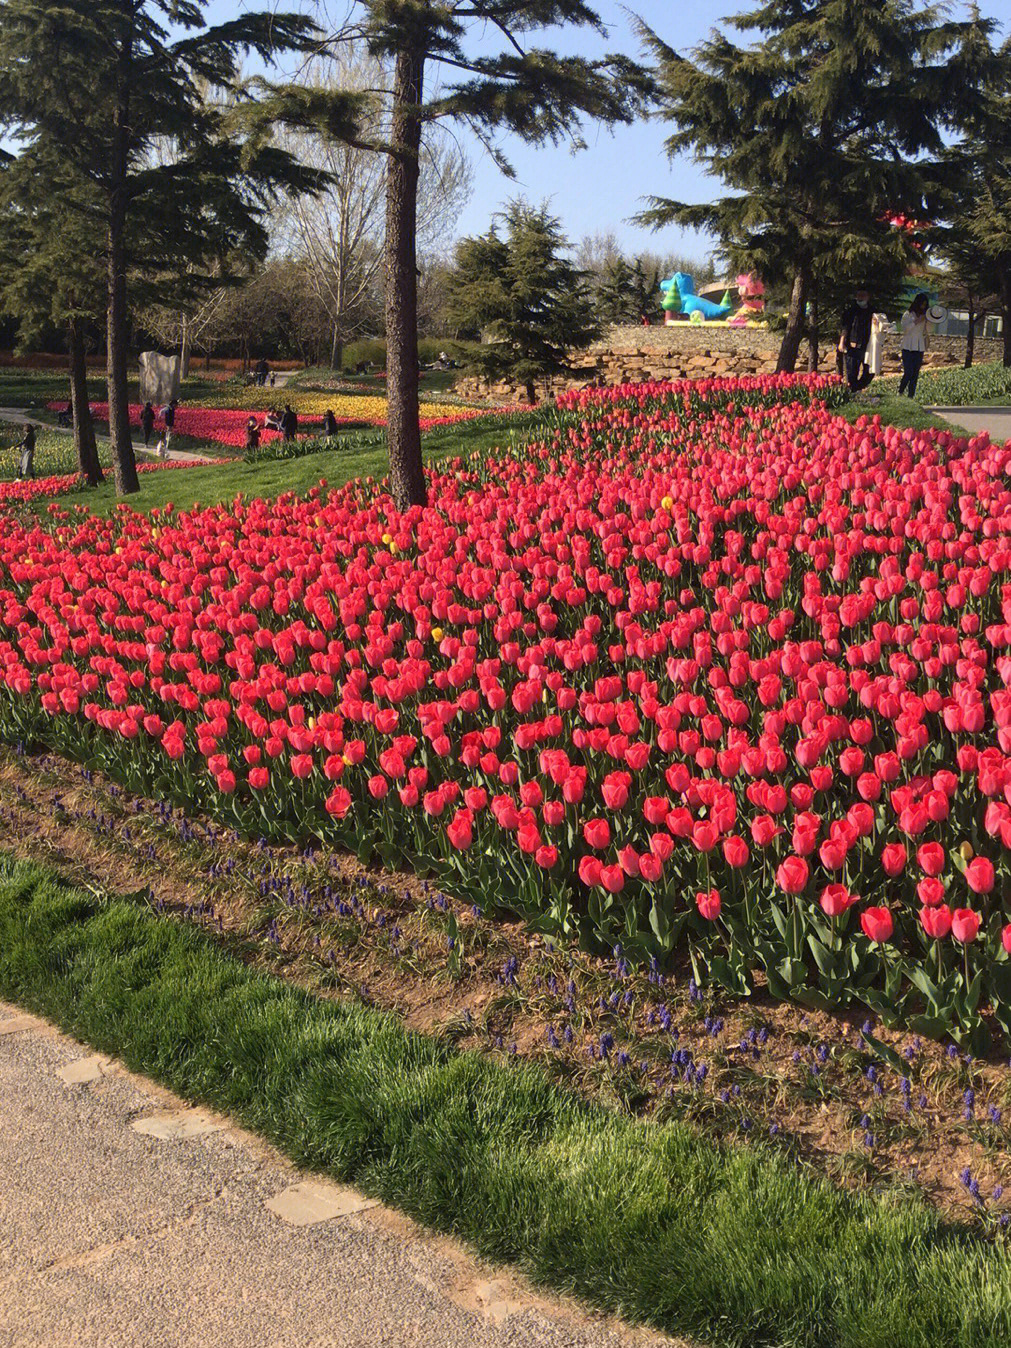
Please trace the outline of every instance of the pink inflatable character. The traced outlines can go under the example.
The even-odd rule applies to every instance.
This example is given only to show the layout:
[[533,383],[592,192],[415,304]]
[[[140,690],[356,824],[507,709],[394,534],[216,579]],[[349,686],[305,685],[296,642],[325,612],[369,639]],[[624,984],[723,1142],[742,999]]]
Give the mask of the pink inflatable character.
[[743,326],[760,321],[764,313],[764,284],[755,274],[739,274],[736,279],[740,300],[740,307],[728,321],[728,325]]

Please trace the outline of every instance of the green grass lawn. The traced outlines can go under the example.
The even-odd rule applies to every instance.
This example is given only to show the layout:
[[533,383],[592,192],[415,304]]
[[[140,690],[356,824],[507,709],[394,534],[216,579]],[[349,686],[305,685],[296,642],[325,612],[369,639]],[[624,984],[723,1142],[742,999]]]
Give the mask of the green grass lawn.
[[898,396],[893,390],[876,381],[863,395],[858,395],[838,409],[839,414],[852,423],[862,416],[880,416],[883,423],[920,430],[933,428],[947,430],[958,429],[954,423],[925,408],[920,401]]
[[[44,408],[47,401],[69,401],[69,376],[66,370],[35,369],[3,366],[0,370],[0,406],[28,409],[35,413]],[[197,372],[184,382],[182,397],[197,404],[207,397],[220,397],[224,386],[221,381],[204,378]],[[88,383],[89,399],[103,403],[108,398],[105,374],[90,368]],[[129,385],[130,402],[139,402],[139,379],[131,378]]]
[[144,899],[100,896],[75,890],[50,869],[0,856],[0,995],[54,1021],[69,1033],[192,1100],[222,1110],[269,1139],[300,1164],[352,1184],[436,1228],[464,1237],[486,1258],[516,1262],[535,1278],[634,1320],[697,1336],[716,1348],[996,1348],[1011,1337],[1011,1265],[1005,1240],[943,1223],[921,1200],[849,1194],[762,1145],[720,1146],[683,1122],[641,1122],[578,1099],[533,1067],[454,1049],[449,1043],[406,1031],[396,1017],[351,999],[326,1000],[243,963],[244,950],[153,910]]
[[[67,504],[85,503],[95,514],[109,515],[120,503],[142,513],[171,501],[179,510],[231,500],[237,495],[270,498],[286,492],[305,493],[323,478],[334,487],[356,477],[385,477],[389,467],[384,443],[358,450],[356,435],[347,438],[349,449],[306,454],[296,459],[247,463],[240,459],[225,465],[174,469],[140,474],[140,491],[127,497],[116,497],[111,471],[103,485],[63,498]],[[422,438],[427,462],[510,446],[533,434],[539,425],[549,424],[555,413],[547,411],[543,414],[521,413],[509,418],[495,418],[491,425],[477,425],[465,422],[433,429]],[[45,514],[49,501],[39,501],[34,508],[36,513]],[[66,437],[72,456],[72,444]]]

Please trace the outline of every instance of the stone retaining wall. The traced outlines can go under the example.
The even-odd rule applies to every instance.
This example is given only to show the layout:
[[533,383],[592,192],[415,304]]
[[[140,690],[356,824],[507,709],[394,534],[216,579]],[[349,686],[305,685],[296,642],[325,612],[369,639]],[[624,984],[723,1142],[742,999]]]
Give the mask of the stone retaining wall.
[[[555,394],[602,379],[605,384],[688,378],[699,379],[713,376],[774,373],[781,335],[760,329],[697,326],[685,323],[668,326],[614,326],[588,350],[572,353],[572,376],[551,381],[548,390],[539,382],[538,392]],[[461,396],[491,397],[501,401],[525,402],[525,390],[509,382],[491,383],[467,376],[456,383]],[[965,337],[934,337],[924,365],[937,367],[963,363]],[[886,335],[882,374],[887,375],[900,372],[899,336]],[[976,360],[980,362],[1002,358],[1001,341],[976,337]],[[820,362],[822,370],[834,370],[834,345],[822,347]],[[805,343],[797,368],[806,368],[807,348]]]

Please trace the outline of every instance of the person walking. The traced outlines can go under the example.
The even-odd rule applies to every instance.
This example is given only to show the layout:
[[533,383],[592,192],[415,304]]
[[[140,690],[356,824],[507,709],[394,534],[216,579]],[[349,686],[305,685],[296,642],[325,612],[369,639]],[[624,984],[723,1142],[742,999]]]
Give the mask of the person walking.
[[266,384],[270,372],[268,363],[265,357],[262,357],[257,366],[256,379],[257,384],[263,388]]
[[19,463],[18,480],[35,480],[34,463],[34,456],[36,445],[36,430],[33,424],[27,423],[24,436],[14,448],[22,451]]
[[906,392],[911,399],[915,397],[919,375],[925,356],[928,341],[927,314],[929,306],[929,296],[923,292],[917,294],[900,320],[901,344],[901,356],[903,372],[898,389],[899,396]]
[[156,415],[152,402],[149,400],[145,404],[141,412],[140,419],[140,423],[144,438],[144,443],[146,449],[149,445],[150,438],[153,431]]
[[284,413],[281,419],[281,430],[285,440],[293,440],[296,438],[298,429],[298,419],[296,413],[290,404],[286,404]]
[[338,424],[334,413],[331,409],[327,409],[324,415],[324,434],[325,438],[331,438],[337,435],[338,429]]
[[838,348],[843,357],[844,373],[851,392],[857,392],[867,387],[874,377],[867,365],[866,356],[871,334],[872,311],[869,292],[865,286],[855,290],[853,301],[843,310]]
[[261,437],[260,431],[254,416],[250,416],[247,422],[246,429],[246,434],[245,449],[247,453],[252,453],[259,449]]
[[169,453],[175,420],[177,400],[173,399],[162,410],[162,416],[165,428],[163,436],[158,446],[158,453],[161,458],[167,458]]

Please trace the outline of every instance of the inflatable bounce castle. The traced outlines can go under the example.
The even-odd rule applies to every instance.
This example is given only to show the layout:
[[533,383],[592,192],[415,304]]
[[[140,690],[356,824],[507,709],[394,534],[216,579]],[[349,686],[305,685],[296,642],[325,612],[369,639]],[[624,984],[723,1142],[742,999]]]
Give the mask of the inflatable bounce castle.
[[693,278],[686,273],[678,272],[660,283],[661,307],[665,314],[665,322],[670,325],[679,321],[678,315],[682,315],[693,324],[715,324],[735,326],[765,326],[764,313],[764,286],[759,278],[750,274],[741,274],[735,279],[739,295],[739,305],[735,313],[729,289],[718,304],[696,294]]

